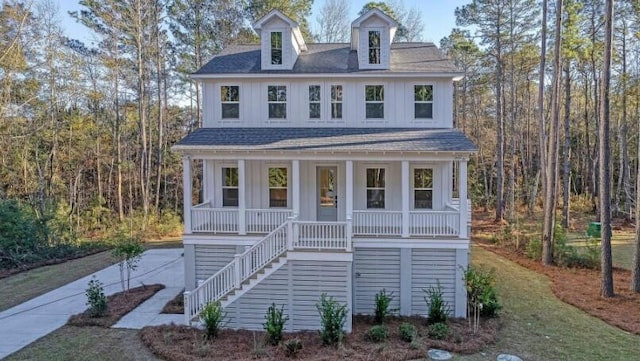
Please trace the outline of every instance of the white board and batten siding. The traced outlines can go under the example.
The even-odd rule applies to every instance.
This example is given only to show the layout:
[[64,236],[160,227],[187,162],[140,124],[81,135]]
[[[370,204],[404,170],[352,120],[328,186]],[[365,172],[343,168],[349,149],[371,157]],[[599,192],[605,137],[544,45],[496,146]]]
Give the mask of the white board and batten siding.
[[[349,299],[351,295],[350,288],[351,267],[350,262],[288,260],[284,266],[269,276],[235,301],[225,308],[229,321],[228,327],[252,330],[263,330],[264,317],[269,306],[274,303],[279,307],[284,306],[284,312],[289,318],[285,327],[288,332],[307,330],[318,330],[320,326],[320,319],[316,305],[319,301],[322,293],[332,296],[341,304],[350,304]],[[350,321],[346,327],[350,331]]]
[[358,248],[354,254],[354,314],[372,314],[375,308],[375,295],[383,289],[388,293],[393,293],[393,298],[390,308],[399,310],[401,293],[400,286],[400,248],[385,249],[367,248]]
[[457,271],[456,254],[456,249],[450,249],[436,250],[428,249],[413,249],[411,262],[412,266],[411,309],[413,314],[427,315],[428,309],[424,298],[428,295],[423,291],[431,287],[435,287],[439,284],[443,292],[444,299],[450,307],[452,312],[454,312],[455,302],[455,292]]

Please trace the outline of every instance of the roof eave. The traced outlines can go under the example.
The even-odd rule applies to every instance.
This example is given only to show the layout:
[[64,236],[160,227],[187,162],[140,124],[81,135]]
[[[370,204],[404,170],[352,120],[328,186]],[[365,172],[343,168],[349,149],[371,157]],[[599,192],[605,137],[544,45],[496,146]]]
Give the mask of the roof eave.
[[401,78],[410,77],[441,78],[450,78],[454,81],[459,81],[464,77],[464,73],[460,72],[399,72],[387,71],[383,72],[369,71],[355,71],[357,72],[333,73],[302,73],[280,72],[258,73],[192,73],[190,77],[197,80],[216,79],[248,79],[263,78],[267,79],[274,78],[297,78],[320,77],[343,78],[390,78],[397,77]]

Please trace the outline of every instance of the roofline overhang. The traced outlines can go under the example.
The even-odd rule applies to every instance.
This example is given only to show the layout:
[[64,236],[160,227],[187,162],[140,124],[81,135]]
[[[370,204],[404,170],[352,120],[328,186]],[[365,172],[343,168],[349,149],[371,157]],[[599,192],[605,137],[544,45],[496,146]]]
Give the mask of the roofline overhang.
[[402,160],[407,159],[430,160],[468,160],[471,155],[476,154],[478,150],[468,151],[399,151],[395,150],[383,151],[371,150],[373,151],[359,150],[337,150],[333,151],[329,150],[275,149],[214,149],[213,146],[191,146],[175,145],[170,148],[174,152],[180,153],[184,156],[190,156],[201,159],[256,159],[291,160],[292,155],[296,155],[301,160],[316,160],[340,158],[346,160],[368,160],[380,158],[383,160]]
[[431,78],[449,78],[455,81],[461,80],[466,75],[462,72],[435,72],[431,73],[425,72],[388,72],[362,71],[361,72],[343,73],[288,73],[284,72],[278,73],[237,73],[203,74],[191,74],[190,77],[197,80],[218,79],[261,79],[312,78],[342,78],[346,79],[355,78],[414,78],[418,77]]

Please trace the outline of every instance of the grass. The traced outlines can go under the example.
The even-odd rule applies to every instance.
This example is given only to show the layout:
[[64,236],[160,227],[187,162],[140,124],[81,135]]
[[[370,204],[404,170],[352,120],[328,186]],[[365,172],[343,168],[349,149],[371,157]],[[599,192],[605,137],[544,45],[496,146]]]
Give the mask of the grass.
[[494,360],[499,353],[508,353],[515,354],[526,360],[628,360],[636,358],[640,336],[633,335],[605,323],[557,299],[550,290],[550,283],[547,277],[526,269],[512,262],[479,247],[472,247],[472,264],[496,269],[498,294],[504,305],[501,315],[502,325],[498,335],[498,342],[479,354],[455,358],[459,360]]
[[3,311],[21,303],[100,270],[117,262],[111,256],[111,252],[107,251],[95,254],[85,257],[72,260],[59,264],[42,267],[23,272],[1,279],[0,280],[0,311]]
[[153,361],[158,360],[140,341],[136,330],[122,329],[109,329],[98,327],[84,327],[64,326],[5,359],[9,361],[28,360],[58,361]]

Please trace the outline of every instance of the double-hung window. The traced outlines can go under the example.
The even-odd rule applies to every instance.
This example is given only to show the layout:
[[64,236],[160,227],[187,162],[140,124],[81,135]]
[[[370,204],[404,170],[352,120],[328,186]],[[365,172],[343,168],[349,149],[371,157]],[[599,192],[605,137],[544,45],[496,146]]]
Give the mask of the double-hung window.
[[268,115],[270,119],[286,119],[286,110],[287,90],[286,86],[280,85],[269,85],[267,91],[268,89]]
[[287,206],[288,183],[287,178],[287,168],[283,167],[278,167],[274,168],[269,168],[268,172],[269,180],[269,207],[276,208],[286,208]]
[[433,170],[428,168],[416,168],[414,171],[414,209],[432,209],[433,201]]
[[282,52],[282,47],[283,49],[282,42],[283,36],[282,32],[271,32],[270,37],[271,60],[271,64],[276,65],[280,65],[283,63]]
[[368,31],[368,46],[369,44],[368,60],[369,64],[380,64],[381,60],[381,31]]
[[384,119],[384,85],[365,85],[365,110],[367,119]]
[[221,115],[222,119],[239,119],[239,86],[221,86],[221,107],[222,113]]
[[414,85],[414,115],[415,119],[429,119],[433,118],[433,85]]
[[317,119],[321,118],[321,85],[309,85],[309,119]]
[[223,207],[238,207],[238,168],[226,167],[222,167],[222,195]]
[[366,168],[366,185],[367,207],[369,209],[381,208],[385,208],[385,168]]
[[331,119],[342,119],[342,111],[343,93],[343,89],[342,85],[331,85]]

